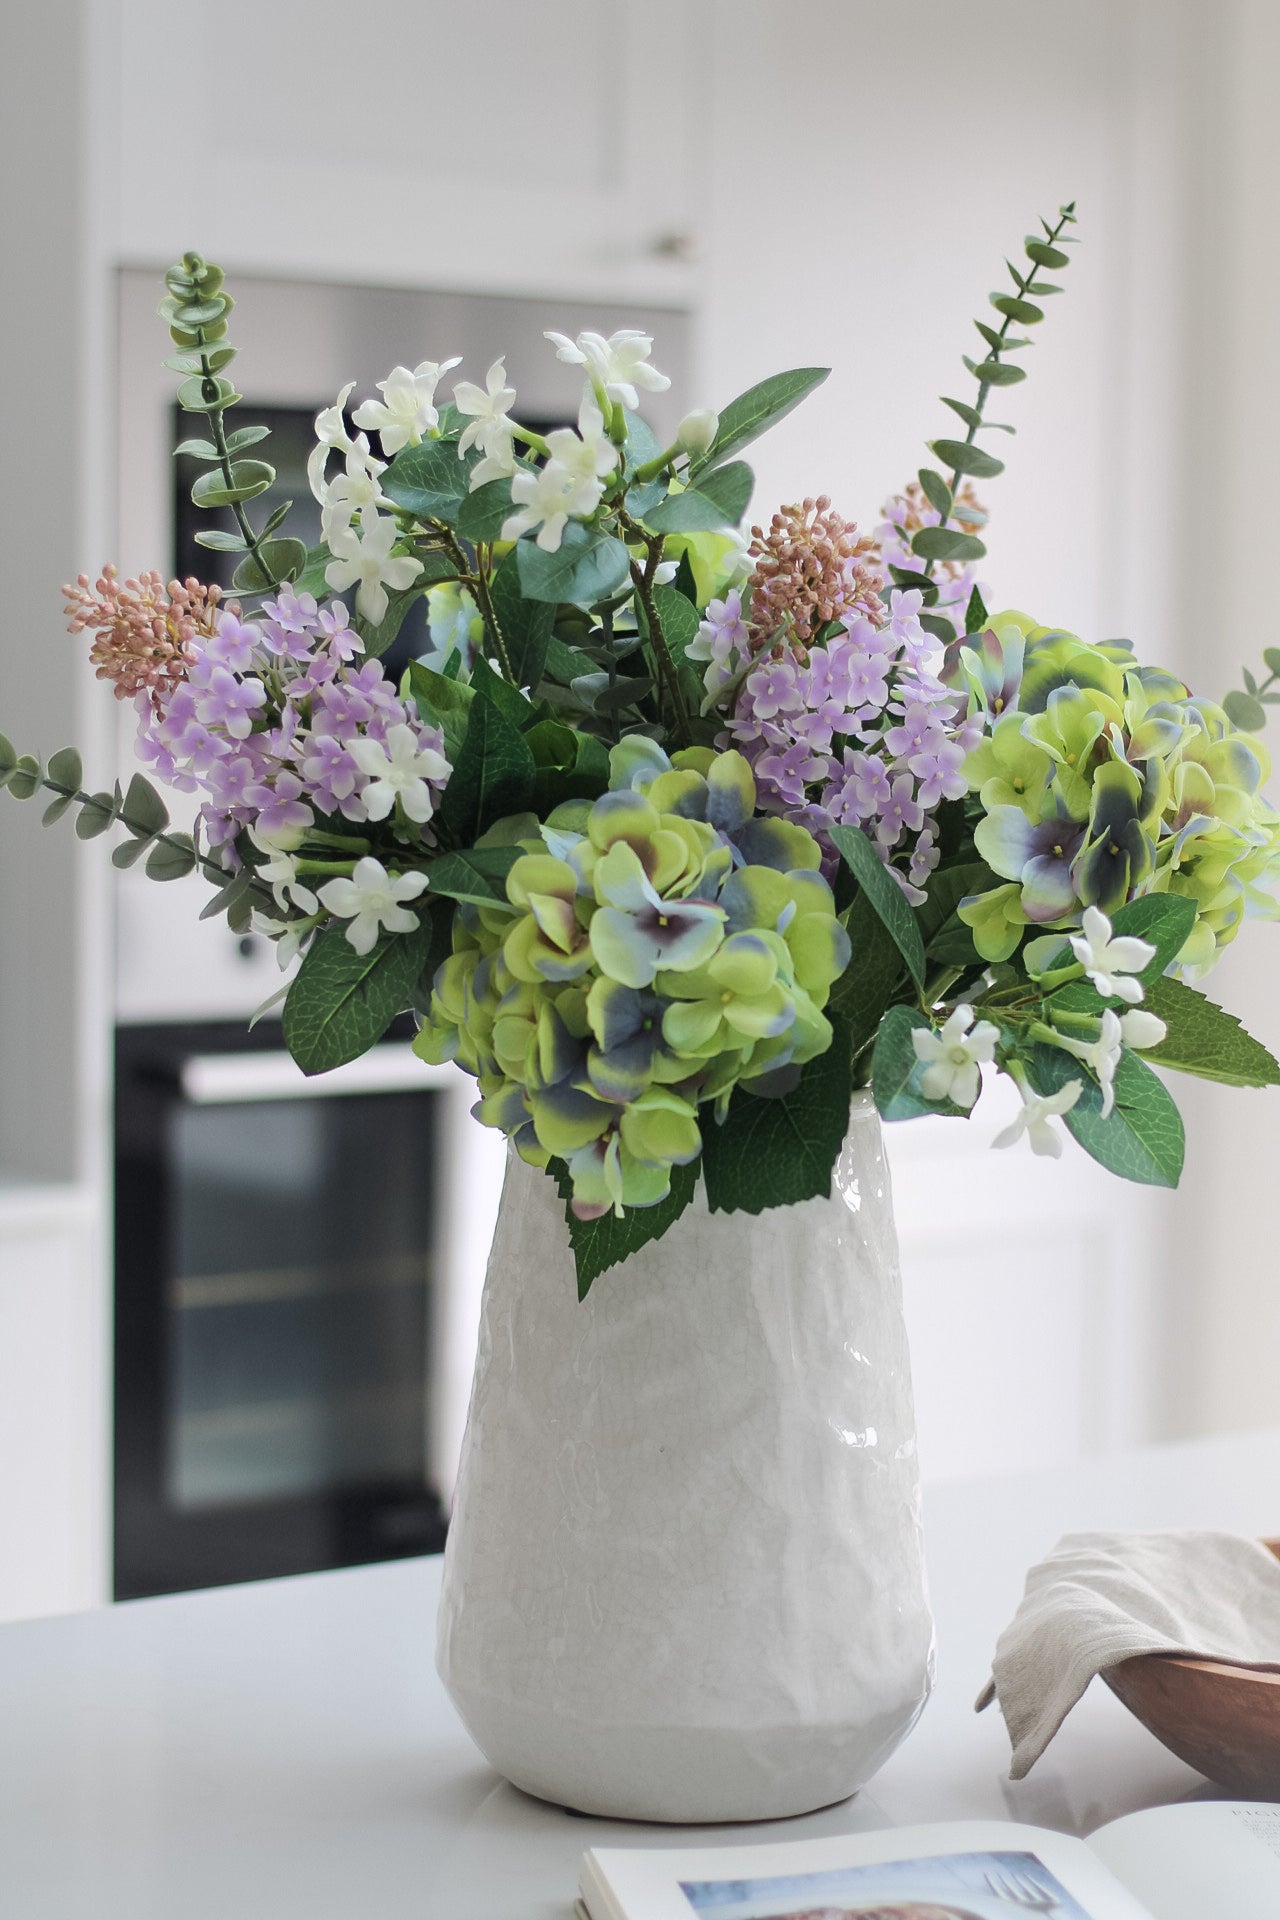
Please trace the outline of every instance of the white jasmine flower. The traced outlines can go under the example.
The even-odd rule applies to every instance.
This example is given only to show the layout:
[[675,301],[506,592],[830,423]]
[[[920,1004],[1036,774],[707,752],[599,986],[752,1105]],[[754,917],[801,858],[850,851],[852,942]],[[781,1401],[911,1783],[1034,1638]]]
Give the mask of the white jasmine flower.
[[438,411],[434,404],[435,389],[444,373],[460,363],[461,355],[440,363],[422,361],[411,371],[402,366],[395,367],[385,380],[375,384],[384,397],[381,403],[371,400],[363,402],[353,416],[356,425],[378,432],[383,450],[390,457],[408,444],[419,444],[423,435],[438,426]]
[[655,570],[653,578],[654,584],[664,586],[672,584],[678,576],[679,570],[679,561],[662,561]]
[[1128,1009],[1119,1019],[1123,1045],[1135,1050],[1142,1050],[1159,1045],[1167,1036],[1167,1026],[1158,1016],[1143,1008]]
[[713,443],[719,428],[719,415],[711,409],[696,409],[686,415],[677,428],[676,442],[684,452],[695,458],[707,452]]
[[587,331],[579,334],[576,343],[559,333],[550,330],[543,335],[557,347],[557,356],[561,361],[585,367],[593,383],[611,400],[633,410],[639,405],[637,388],[652,392],[665,391],[671,384],[670,379],[646,363],[653,344],[652,337],[636,329],[622,329],[606,339],[598,333]]
[[354,518],[367,506],[384,506],[388,504],[378,483],[378,475],[385,470],[385,463],[372,458],[366,436],[362,434],[346,448],[345,470],[324,486],[322,505],[322,539],[334,550],[334,534],[340,535],[349,529]]
[[509,431],[503,438],[496,434],[488,441],[485,453],[472,470],[468,491],[473,491],[490,481],[502,478],[511,479],[517,471],[517,461],[513,438]]
[[330,452],[335,449],[346,453],[352,444],[345,428],[343,410],[355,385],[354,381],[346,384],[340,391],[333,406],[321,410],[313,422],[318,443],[309,456],[307,466],[309,486],[315,498],[323,505],[325,498],[325,470]]
[[1082,933],[1071,937],[1070,944],[1073,954],[1101,995],[1118,998],[1133,1006],[1143,999],[1142,983],[1130,976],[1139,972],[1154,958],[1156,947],[1135,937],[1113,937],[1111,921],[1096,905],[1085,908],[1082,920]]
[[[280,839],[252,824],[249,829],[250,838],[259,849],[270,856],[256,868],[257,877],[267,882],[271,887],[276,904],[285,911],[291,903],[304,913],[311,914],[317,910],[316,894],[297,879],[297,856],[279,843]],[[292,844],[297,845],[303,836],[303,829],[295,832]]]
[[998,1148],[1013,1146],[1025,1132],[1035,1154],[1056,1157],[1061,1156],[1061,1137],[1048,1123],[1051,1117],[1061,1115],[1072,1109],[1083,1091],[1083,1082],[1077,1078],[1066,1083],[1056,1094],[1046,1097],[1024,1095],[1024,1104],[1011,1124],[995,1137],[993,1145]]
[[371,777],[371,782],[359,795],[370,821],[387,818],[398,800],[406,817],[422,825],[431,818],[436,801],[427,782],[447,780],[450,770],[449,762],[438,750],[421,744],[413,728],[403,722],[389,728],[384,741],[367,738],[353,739],[346,749],[362,773]]
[[335,556],[325,569],[326,583],[340,593],[357,584],[356,607],[358,614],[375,627],[385,618],[388,606],[388,587],[398,591],[410,587],[422,571],[421,562],[410,555],[391,555],[398,531],[394,519],[367,505],[361,509],[359,535],[353,526],[343,530],[335,528],[331,545]]
[[458,382],[454,389],[454,402],[459,412],[469,418],[459,438],[458,451],[460,458],[473,446],[478,446],[487,454],[490,450],[490,441],[494,439],[499,445],[510,442],[511,430],[507,416],[516,396],[516,390],[506,385],[504,358],[498,358],[488,370],[484,389],[469,381]]
[[[251,913],[251,926],[254,931],[272,940],[275,945],[277,964],[282,971],[286,970],[310,943],[315,929],[303,923],[276,920],[256,909]],[[249,1021],[251,1029],[260,1016],[272,1008],[288,990],[288,985],[269,997],[256,1011]],[[315,911],[314,906],[307,911]]]
[[604,494],[603,477],[616,467],[617,449],[604,433],[603,416],[588,394],[580,407],[578,432],[568,428],[558,429],[547,436],[549,457],[540,469],[517,471],[511,482],[513,502],[519,510],[504,522],[501,538],[511,541],[538,526],[537,544],[546,551],[558,551],[568,517],[585,518],[594,512]]
[[[1115,1105],[1114,1080],[1121,1056],[1123,1042],[1122,1023],[1115,1011],[1108,1008],[1102,1013],[1099,1033],[1093,1041],[1070,1037],[1064,1033],[1057,1034],[1056,1044],[1084,1062],[1097,1076],[1103,1095],[1101,1117],[1108,1117]],[[1163,1035],[1163,1024],[1156,1021]]]
[[911,1038],[917,1060],[926,1063],[921,1085],[925,1098],[932,1101],[952,1100],[958,1106],[969,1110],[976,1100],[980,1084],[979,1063],[992,1061],[999,1034],[995,1025],[984,1021],[973,1027],[974,1009],[968,1005],[959,1005],[937,1033],[921,1028],[913,1029]]
[[427,887],[427,876],[419,871],[391,877],[378,859],[366,855],[356,862],[351,878],[339,877],[327,882],[319,891],[320,902],[335,916],[351,920],[345,936],[360,956],[372,951],[382,928],[393,933],[413,932],[418,924],[418,916],[407,909],[403,903],[418,896]]

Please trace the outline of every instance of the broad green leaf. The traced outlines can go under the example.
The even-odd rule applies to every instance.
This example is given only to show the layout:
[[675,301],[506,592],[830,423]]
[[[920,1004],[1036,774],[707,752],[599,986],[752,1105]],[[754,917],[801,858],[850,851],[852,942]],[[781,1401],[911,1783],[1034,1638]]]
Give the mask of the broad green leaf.
[[970,895],[982,894],[1001,883],[983,861],[971,860],[955,866],[943,865],[931,875],[924,904],[914,910],[929,961],[935,965],[967,966],[980,964],[972,938],[972,931],[958,916],[957,910],[961,900]]
[[306,1076],[323,1073],[363,1055],[382,1035],[398,1013],[408,1008],[428,951],[431,925],[424,918],[413,933],[383,937],[368,955],[358,955],[339,925],[322,930],[315,938],[289,990],[283,1013],[283,1034],[287,1048]]
[[611,1212],[591,1221],[579,1221],[567,1205],[572,1196],[572,1181],[563,1162],[552,1159],[547,1169],[565,1203],[569,1238],[575,1261],[579,1301],[585,1299],[593,1283],[599,1276],[643,1246],[663,1236],[689,1204],[695,1192],[700,1163],[672,1167],[670,1192],[666,1199],[648,1207],[626,1208],[621,1219]]
[[327,544],[321,543],[307,550],[304,567],[293,583],[296,592],[300,594],[306,592],[318,599],[330,592],[325,576],[326,569],[334,557]]
[[1147,1063],[1236,1086],[1260,1087],[1280,1084],[1280,1065],[1264,1045],[1252,1037],[1234,1016],[1196,990],[1166,976],[1150,983],[1145,990],[1144,1007],[1167,1023],[1167,1038],[1156,1047],[1142,1050]]
[[457,530],[463,537],[473,542],[492,542],[500,539],[503,525],[514,511],[510,479],[498,478],[467,494],[458,507],[454,523]]
[[968,1111],[949,1100],[927,1101],[921,1090],[922,1064],[917,1058],[911,1036],[915,1030],[931,1031],[931,1023],[916,1007],[897,1005],[887,1011],[877,1033],[872,1062],[872,1089],[878,1111],[885,1121],[890,1122],[926,1116],[968,1117]]
[[436,815],[436,823],[456,844],[471,845],[498,819],[527,809],[532,801],[535,771],[533,752],[518,729],[489,698],[478,696],[471,703],[466,734]]
[[975,586],[971,593],[965,616],[965,631],[966,635],[980,633],[987,625],[989,616],[988,611],[979,589]]
[[839,1017],[848,1030],[851,1059],[855,1062],[872,1040],[887,1009],[903,997],[914,998],[914,991],[901,953],[894,938],[869,902],[865,891],[860,891],[842,918],[851,942],[851,963],[833,984],[827,1010],[830,1017]]
[[543,678],[555,619],[555,607],[543,600],[524,598],[521,587],[518,546],[506,555],[491,577],[490,595],[513,672],[519,685],[534,690]]
[[446,754],[454,763],[466,736],[469,709],[475,696],[471,686],[429,669],[420,661],[412,661],[408,669],[410,692],[424,721],[441,727],[445,737]]
[[1070,265],[1070,258],[1068,254],[1047,244],[1030,235],[1025,242],[1025,251],[1034,264],[1053,270],[1061,270]]
[[191,487],[192,502],[199,507],[211,509],[250,499],[268,490],[276,478],[274,466],[260,460],[247,459],[231,462],[231,481],[227,483],[220,468],[201,474]]
[[965,561],[985,557],[986,546],[976,537],[951,528],[932,526],[919,528],[912,537],[912,551],[923,558],[932,561]]
[[540,817],[544,817],[562,801],[574,798],[595,799],[607,789],[609,778],[608,749],[601,739],[552,719],[544,719],[529,728],[525,737],[535,758],[534,806]]
[[665,533],[715,531],[738,525],[749,502],[754,482],[753,472],[747,463],[738,461],[705,473],[696,484],[679,493],[673,492],[646,515],[646,523],[653,531]]
[[1083,1090],[1074,1107],[1063,1116],[1066,1126],[1086,1152],[1112,1173],[1142,1184],[1176,1187],[1184,1160],[1185,1142],[1182,1119],[1168,1089],[1134,1052],[1123,1052],[1115,1077],[1115,1108],[1105,1120],[1101,1117],[1102,1093],[1096,1081],[1080,1060],[1057,1048],[1039,1044],[1030,1052],[1029,1073],[1036,1091],[1047,1097],[1074,1078],[1081,1081]]
[[[922,491],[932,507],[939,513],[943,521],[950,517],[953,501],[951,489],[942,475],[931,469],[922,467],[917,474]],[[933,443],[936,452],[938,444],[948,443]]]
[[718,432],[712,446],[704,456],[691,463],[690,476],[695,480],[734,455],[794,409],[802,400],[828,377],[830,369],[812,367],[792,369],[770,377],[744,392],[720,411]]
[[383,492],[393,503],[422,520],[438,519],[452,525],[467,494],[470,469],[474,462],[470,457],[460,459],[453,441],[428,441],[402,449],[394,458],[380,481]]
[[269,539],[259,546],[257,554],[249,553],[237,567],[233,576],[233,585],[236,590],[249,593],[264,592],[287,580],[296,580],[306,567],[308,552],[304,542],[295,538]]
[[869,841],[858,829],[841,825],[831,828],[831,837],[837,849],[864,891],[870,904],[886,925],[917,984],[923,985],[925,970],[924,947],[920,931],[910,904]]
[[146,872],[149,878],[162,882],[182,878],[194,870],[196,863],[195,848],[188,835],[174,835],[155,840],[146,861]]
[[532,539],[522,539],[515,549],[520,587],[525,598],[549,603],[572,602],[590,606],[612,594],[629,575],[630,559],[622,540],[573,520],[565,527],[558,551],[545,553]]
[[537,709],[527,695],[500,675],[489,660],[478,656],[472,669],[470,682],[473,693],[491,700],[521,732],[537,717]]
[[847,1030],[838,1018],[832,1018],[833,1040],[827,1051],[805,1065],[792,1092],[775,1097],[763,1097],[740,1085],[733,1094],[725,1120],[718,1124],[709,1113],[702,1120],[704,1178],[710,1210],[758,1213],[772,1206],[793,1204],[830,1194],[832,1173],[848,1127],[852,1087],[851,1057]]
[[162,832],[169,824],[169,813],[158,792],[141,773],[135,771],[130,782],[121,812],[124,823],[132,830],[140,829],[146,836]]
[[[999,386],[1009,386],[1022,382],[1027,377],[1025,368],[991,359],[976,364],[966,356],[963,363],[984,387]],[[1004,342],[1002,350],[1007,350],[1010,343]]]
[[1135,936],[1155,946],[1155,955],[1138,976],[1145,986],[1158,979],[1175,960],[1193,931],[1196,917],[1195,903],[1187,896],[1165,893],[1153,893],[1130,902],[1120,908],[1110,917],[1114,936]]
[[57,750],[50,758],[47,770],[49,779],[54,783],[73,792],[81,787],[83,775],[81,756],[73,746]]
[[697,636],[699,621],[697,608],[674,586],[654,586],[653,601],[668,648],[679,665],[685,663],[688,646]]
[[956,472],[976,478],[992,478],[1004,471],[1004,463],[974,444],[948,439],[940,439],[931,443],[931,449],[937,457]]
[[1265,727],[1267,718],[1265,707],[1254,695],[1234,688],[1226,694],[1223,701],[1223,706],[1228,718],[1234,727],[1243,732],[1255,732]]
[[508,904],[505,877],[522,853],[518,847],[484,847],[443,854],[433,861],[427,871],[431,893],[446,895],[454,900],[474,902],[481,905]]

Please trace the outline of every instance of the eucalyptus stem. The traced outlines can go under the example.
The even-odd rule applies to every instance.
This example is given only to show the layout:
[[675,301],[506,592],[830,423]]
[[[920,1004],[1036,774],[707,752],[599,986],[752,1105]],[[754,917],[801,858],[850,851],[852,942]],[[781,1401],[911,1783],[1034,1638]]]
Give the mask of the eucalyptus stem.
[[444,521],[433,519],[428,523],[443,549],[459,570],[459,575],[473,589],[485,629],[491,641],[504,678],[512,685],[518,685],[494,606],[486,572],[478,554],[474,573],[470,569],[465,552],[453,530]]
[[[265,543],[255,531],[247,515],[243,501],[235,500],[230,503],[239,529],[267,586],[260,591],[270,591],[282,583],[264,558]],[[227,444],[224,421],[225,408],[219,407],[209,413],[208,418],[220,468],[228,490],[234,490],[231,456]],[[206,398],[216,396],[218,389],[203,341],[200,348],[202,375]]]
[[624,510],[618,509],[619,524],[625,532],[643,542],[646,554],[644,568],[634,558],[630,562],[630,574],[646,620],[649,641],[660,677],[665,685],[677,729],[685,745],[692,745],[693,738],[689,715],[679,683],[677,670],[667,642],[653,594],[653,586],[664,543],[663,535],[651,536],[626,514]]

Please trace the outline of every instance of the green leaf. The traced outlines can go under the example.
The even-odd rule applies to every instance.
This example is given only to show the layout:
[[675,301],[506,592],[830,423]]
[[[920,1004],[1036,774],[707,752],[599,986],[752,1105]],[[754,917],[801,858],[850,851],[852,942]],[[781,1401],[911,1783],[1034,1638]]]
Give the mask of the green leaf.
[[48,826],[53,824],[74,804],[75,794],[63,794],[56,797],[45,809],[42,815],[42,826]]
[[226,446],[228,453],[234,455],[270,437],[270,428],[263,425],[249,425],[235,430],[226,437]]
[[1255,732],[1265,727],[1267,718],[1265,707],[1261,701],[1252,694],[1234,688],[1226,694],[1223,701],[1223,706],[1228,718],[1234,727],[1243,732]]
[[231,462],[231,482],[227,484],[220,468],[203,473],[196,480],[191,489],[191,499],[197,507],[213,509],[250,499],[267,491],[275,480],[275,469],[264,461],[248,459]]
[[169,814],[159,793],[140,772],[135,772],[130,782],[121,811],[126,825],[133,831],[141,830],[145,835],[152,835],[163,831],[169,825]]
[[240,533],[214,529],[197,531],[194,536],[196,544],[211,550],[238,553],[247,552],[247,542]]
[[543,678],[555,619],[555,606],[543,600],[524,598],[521,586],[518,545],[502,561],[490,579],[490,596],[514,675],[520,686],[535,689]]
[[[185,456],[210,461],[220,459],[219,449],[213,443],[201,438],[187,438],[173,448],[173,457]],[[230,450],[230,440],[227,448]]]
[[505,877],[521,854],[521,848],[512,846],[469,849],[443,854],[433,861],[427,871],[431,893],[487,906],[495,904],[508,905]]
[[1052,270],[1062,270],[1070,265],[1069,255],[1045,243],[1033,236],[1028,236],[1025,242],[1025,251],[1034,264]]
[[548,717],[529,728],[525,735],[535,760],[534,808],[543,818],[561,801],[573,798],[595,799],[607,789],[609,778],[609,751],[602,740]]
[[[914,910],[926,952],[931,960],[938,960],[933,951],[936,942],[947,940],[958,927],[966,942],[961,950],[964,965],[976,960],[970,929],[958,919],[956,909],[965,897],[985,892],[1001,883],[989,867],[980,859],[969,859],[957,865],[942,864],[930,877],[923,905]],[[949,951],[946,964],[956,964]]]
[[7,776],[8,791],[18,800],[27,800],[33,797],[41,783],[40,761],[33,755],[23,755],[17,761],[15,766]]
[[872,1089],[878,1111],[885,1121],[893,1122],[930,1115],[967,1118],[969,1111],[949,1100],[927,1101],[921,1090],[922,1064],[917,1058],[911,1036],[915,1030],[932,1031],[931,1023],[916,1006],[896,1005],[887,1012],[877,1033],[872,1063]]
[[119,806],[115,795],[105,792],[100,792],[91,796],[83,803],[75,824],[76,836],[84,840],[96,837],[107,830],[117,816]]
[[416,446],[406,447],[395,456],[380,482],[383,492],[396,505],[420,519],[439,519],[453,526],[462,503],[467,497],[469,474],[474,461],[470,457],[459,459],[455,442],[425,441]]
[[146,835],[124,841],[114,848],[111,855],[112,864],[118,869],[124,870],[130,868],[139,862],[146,853],[151,843],[150,837]]
[[920,930],[909,902],[865,835],[858,829],[838,824],[829,831],[834,844],[895,941],[917,985],[924,984],[925,956]]
[[969,404],[950,397],[942,396],[942,403],[952,410],[963,420],[965,424],[975,429],[979,428],[983,423],[982,416],[978,409]]
[[422,586],[419,580],[407,588],[390,590],[388,594],[388,607],[382,621],[375,627],[358,614],[355,624],[357,631],[364,642],[366,657],[378,658],[389,649],[397,637],[406,616],[422,592]]
[[1004,463],[972,443],[941,439],[931,443],[931,449],[938,458],[955,471],[976,478],[992,478],[1004,471]]
[[332,552],[324,542],[307,550],[305,565],[295,578],[293,584],[297,593],[309,593],[316,598],[321,598],[330,592],[325,576],[325,571],[333,558]]
[[753,472],[745,462],[734,462],[704,474],[698,484],[678,493],[672,492],[646,515],[646,523],[653,531],[665,533],[715,531],[738,525],[749,502],[754,482]]
[[16,750],[8,739],[0,733],[0,779],[13,771],[19,759]]
[[470,707],[466,734],[436,816],[437,824],[456,842],[471,846],[496,820],[528,809],[532,799],[535,773],[534,755],[523,735],[490,699],[477,695]]
[[1274,647],[1265,647],[1263,651],[1263,659],[1271,675],[1280,677],[1280,648]]
[[927,613],[919,614],[920,625],[937,640],[944,645],[952,644],[956,636],[955,624],[945,616]]
[[1173,894],[1153,893],[1125,904],[1110,917],[1114,936],[1135,936],[1152,944],[1156,950],[1153,958],[1137,977],[1145,986],[1157,980],[1176,959],[1195,927],[1196,905],[1189,897]]
[[498,478],[487,483],[465,496],[457,510],[454,524],[460,535],[473,542],[492,542],[500,539],[502,526],[514,511],[510,478]]
[[305,1075],[315,1076],[361,1056],[380,1038],[397,1014],[409,1006],[427,954],[431,935],[430,921],[423,919],[413,933],[382,938],[369,954],[358,956],[340,925],[324,929],[316,936],[289,991],[283,1011],[283,1034],[287,1048]]
[[793,1091],[774,1098],[754,1094],[741,1084],[735,1091],[722,1124],[708,1116],[703,1122],[703,1172],[710,1211],[744,1211],[755,1215],[772,1206],[793,1204],[830,1194],[832,1173],[848,1127],[852,1085],[848,1031],[838,1017],[832,1019],[833,1041],[827,1051],[806,1064]]
[[528,696],[500,675],[488,659],[481,656],[476,659],[472,669],[470,682],[473,693],[491,700],[521,732],[537,717],[537,710]]
[[851,1059],[855,1061],[872,1040],[887,1009],[905,995],[913,998],[914,991],[898,945],[864,893],[860,891],[842,919],[850,938],[852,953],[851,963],[833,984],[827,1008],[829,1017],[838,1017],[848,1030]]
[[943,476],[931,469],[922,467],[917,474],[922,491],[932,507],[938,512],[944,521],[950,516],[953,503],[953,496],[950,488]]
[[439,725],[444,733],[446,753],[452,763],[456,761],[466,736],[469,712],[475,694],[471,686],[428,668],[419,660],[409,664],[409,686],[422,718],[430,724]]
[[1235,1086],[1261,1087],[1280,1084],[1280,1065],[1267,1048],[1245,1031],[1238,1019],[1193,988],[1165,976],[1150,983],[1145,992],[1144,1007],[1165,1022],[1169,1033],[1159,1046],[1143,1050],[1143,1058],[1150,1064]]
[[934,526],[919,528],[912,537],[912,551],[923,558],[933,561],[966,560],[983,558],[986,552],[985,545],[975,536],[962,533],[954,529]]
[[[265,541],[281,526],[293,507],[293,501],[289,499],[274,509],[260,530],[259,539]],[[306,549],[304,543],[299,543],[302,548],[302,560],[301,564],[305,564]]]
[[965,616],[965,635],[979,633],[986,627],[989,617],[988,611],[979,589],[975,586],[971,593]]
[[[977,364],[966,356],[963,363],[983,386],[991,387],[1010,386],[1026,379],[1026,369],[989,358]],[[1009,343],[1003,344],[1006,351]]]
[[1021,324],[1030,326],[1038,323],[1044,319],[1043,310],[1034,304],[1015,295],[1010,295],[997,291],[989,296],[990,303],[997,311]]
[[188,835],[173,835],[154,841],[146,863],[146,872],[149,878],[163,882],[182,878],[194,870],[196,863],[195,849]]
[[252,894],[254,883],[252,869],[244,868],[216,890],[197,916],[202,921],[215,918],[225,912],[229,916],[240,905],[248,903]]
[[[179,387],[177,397],[179,405],[186,411],[206,414],[221,411],[239,402],[242,396],[237,393],[231,382],[216,374],[207,383],[202,376],[196,376],[183,382]],[[206,385],[210,391],[206,395]]]
[[303,541],[292,538],[266,540],[259,546],[257,557],[250,552],[237,568],[233,576],[233,587],[240,592],[264,592],[287,580],[296,580],[306,566],[308,551]]
[[652,591],[654,604],[668,648],[679,665],[685,663],[688,647],[697,636],[699,621],[697,608],[674,586],[655,586]]
[[695,480],[750,444],[787,415],[828,376],[830,367],[792,367],[786,372],[777,372],[729,402],[720,412],[720,430],[702,457],[689,465],[689,478]]
[[1184,1128],[1176,1104],[1158,1077],[1133,1052],[1123,1051],[1114,1080],[1115,1108],[1105,1120],[1101,1115],[1102,1096],[1099,1086],[1080,1060],[1060,1049],[1038,1043],[1032,1050],[1027,1066],[1033,1086],[1042,1097],[1052,1095],[1073,1078],[1081,1081],[1083,1090],[1074,1107],[1063,1116],[1066,1126],[1086,1152],[1108,1170],[1135,1182],[1173,1188],[1178,1184],[1185,1152]]
[[545,552],[530,538],[521,539],[516,548],[519,583],[525,598],[549,603],[572,602],[591,605],[610,596],[629,575],[630,560],[622,540],[574,520],[565,527],[558,552]]
[[563,1162],[553,1159],[547,1169],[565,1203],[570,1244],[575,1258],[579,1300],[584,1300],[596,1278],[643,1246],[661,1237],[688,1206],[696,1189],[700,1163],[672,1167],[670,1191],[666,1199],[648,1207],[626,1208],[621,1219],[611,1212],[591,1221],[580,1221],[571,1213],[572,1181]]
[[83,776],[81,757],[75,747],[66,747],[55,752],[49,760],[47,770],[49,779],[57,785],[72,790],[80,789]]
[[802,400],[828,377],[829,368],[797,368],[774,375],[747,390],[720,411],[718,432],[708,452],[690,465],[690,477],[695,480],[734,455],[794,409]]

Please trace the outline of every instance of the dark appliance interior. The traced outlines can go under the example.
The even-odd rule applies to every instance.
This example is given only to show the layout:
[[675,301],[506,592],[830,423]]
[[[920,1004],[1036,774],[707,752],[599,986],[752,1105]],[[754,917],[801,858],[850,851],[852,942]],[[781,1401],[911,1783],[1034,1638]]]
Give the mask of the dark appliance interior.
[[116,1039],[115,1595],[121,1599],[438,1551],[445,1533],[445,1507],[427,1472],[426,1426],[431,1404],[431,1315],[437,1277],[435,1166],[442,1097],[430,1088],[318,1093],[306,1089],[193,1098],[191,1066],[231,1055],[284,1057],[279,1022],[264,1021],[249,1032],[242,1022],[119,1027]]

